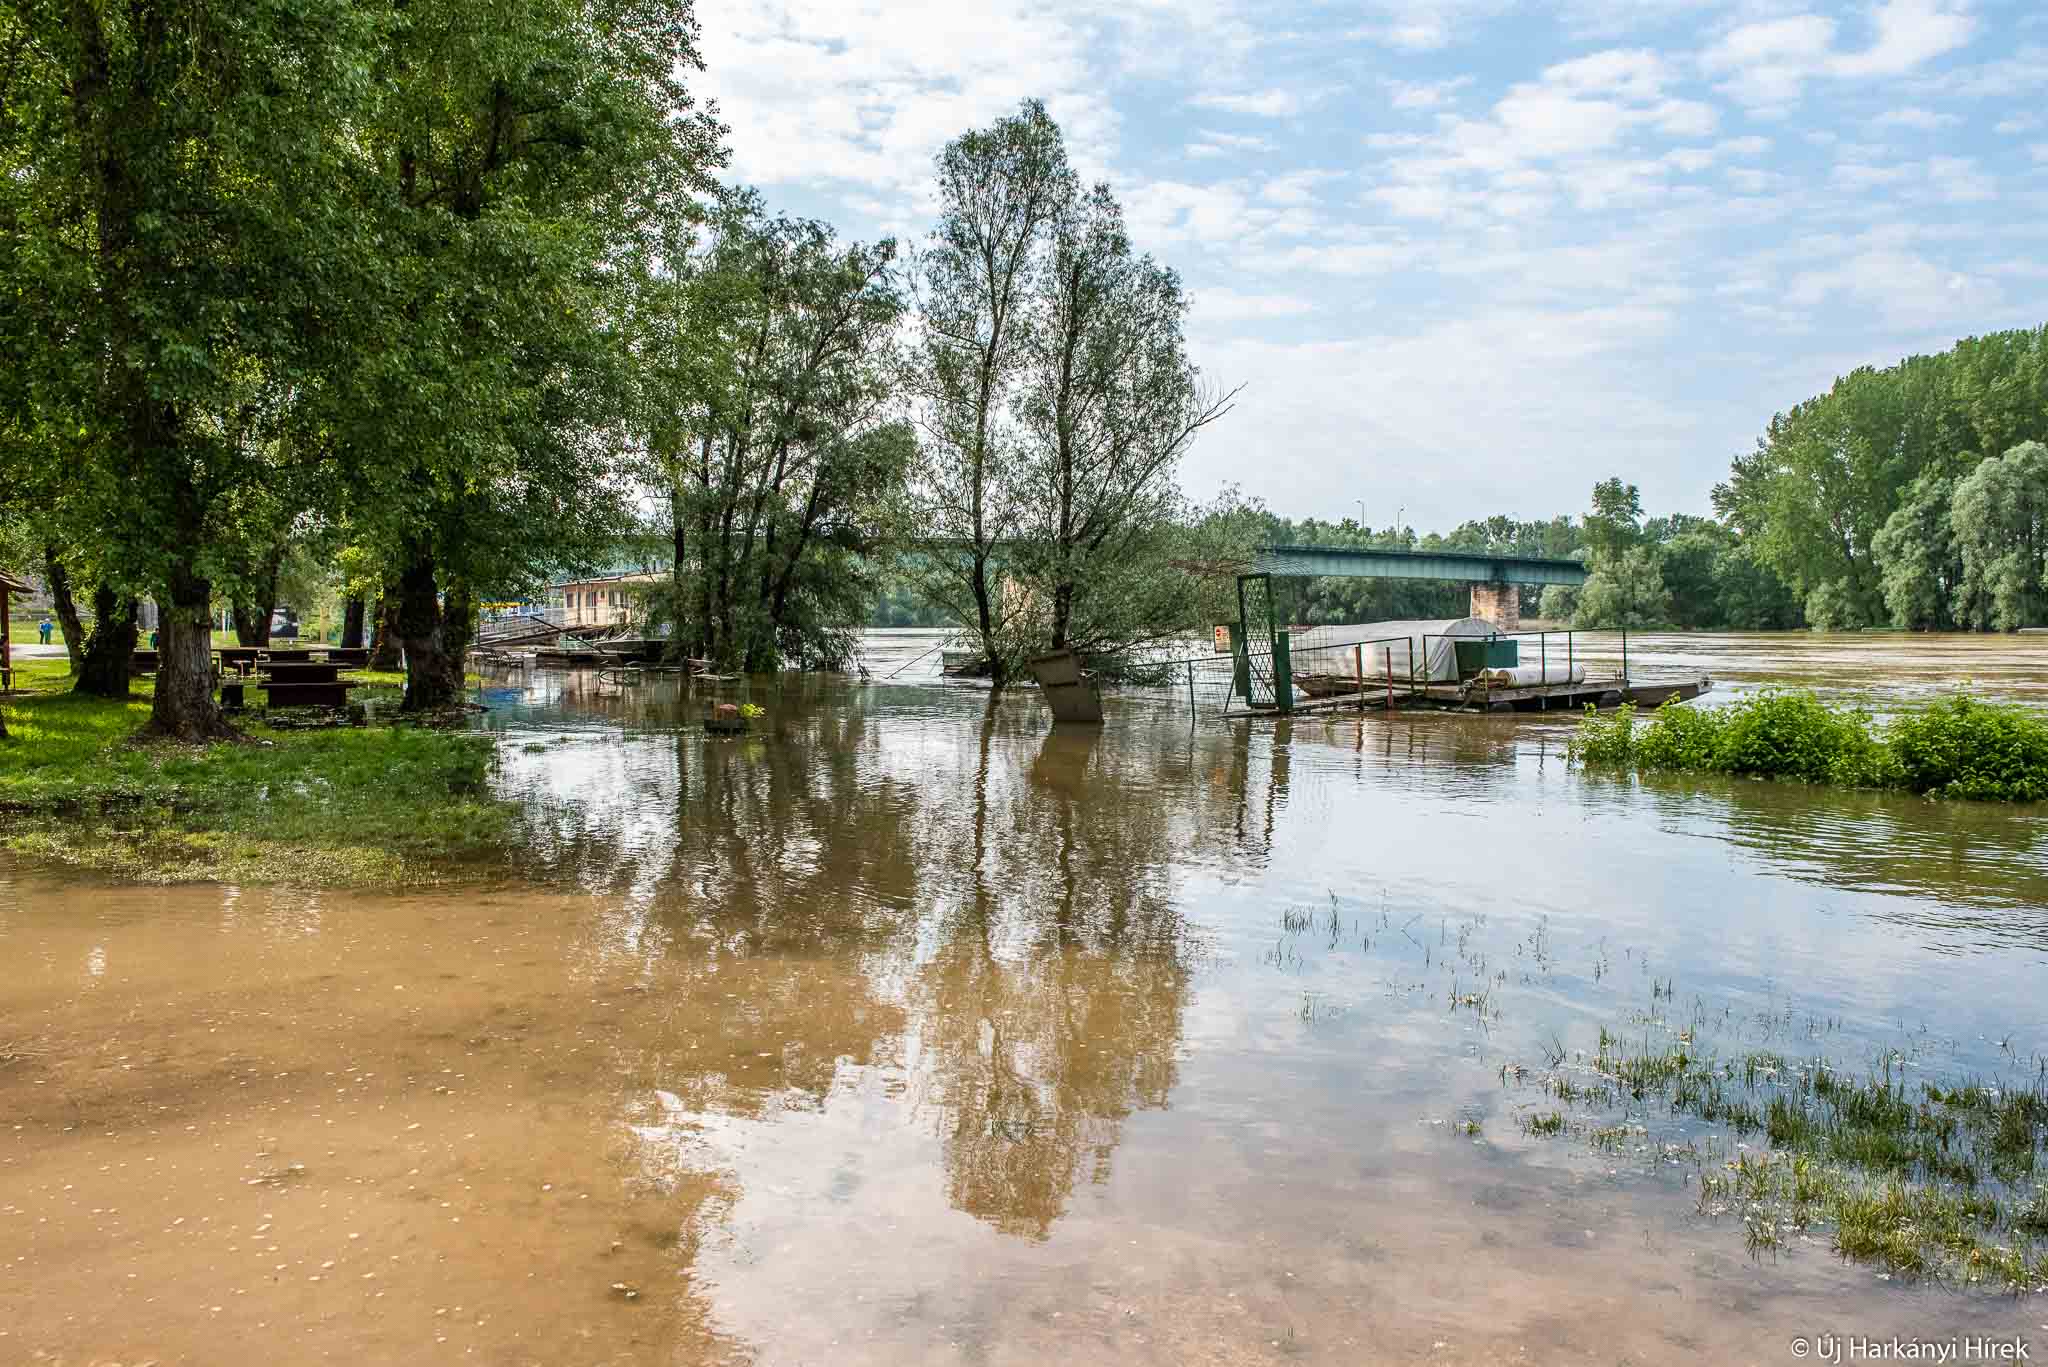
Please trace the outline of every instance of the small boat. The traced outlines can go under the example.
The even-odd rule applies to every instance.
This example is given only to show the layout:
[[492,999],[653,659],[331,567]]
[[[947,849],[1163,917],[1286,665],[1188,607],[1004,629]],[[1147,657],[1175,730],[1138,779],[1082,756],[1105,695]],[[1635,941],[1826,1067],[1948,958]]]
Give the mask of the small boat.
[[941,652],[942,673],[947,676],[969,678],[986,677],[991,671],[991,662],[978,650],[946,650]]

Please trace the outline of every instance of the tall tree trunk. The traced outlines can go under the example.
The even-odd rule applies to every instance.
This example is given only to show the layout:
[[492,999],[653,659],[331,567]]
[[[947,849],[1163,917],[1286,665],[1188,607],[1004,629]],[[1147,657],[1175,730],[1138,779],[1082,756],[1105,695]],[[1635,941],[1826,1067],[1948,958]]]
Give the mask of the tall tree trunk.
[[1007,681],[1007,668],[1003,653],[994,630],[994,616],[986,556],[977,550],[973,569],[972,583],[978,618],[978,623],[984,654],[988,662],[990,680],[997,690],[1003,688]]
[[245,602],[237,598],[231,605],[232,618],[238,644],[244,647],[267,647],[270,643],[271,611],[260,604]]
[[197,573],[190,560],[182,559],[172,564],[166,599],[160,603],[159,656],[151,719],[143,734],[193,743],[237,735],[224,721],[213,695],[211,582]]
[[239,598],[231,606],[238,640],[242,646],[267,647],[271,642],[271,626],[276,609],[277,585],[285,549],[285,541],[279,540],[268,548],[262,561],[256,567],[255,582],[248,587],[254,592],[247,602]]
[[345,599],[343,624],[339,646],[344,649],[361,649],[364,643],[365,613],[366,604],[364,596],[356,595]]
[[122,600],[108,586],[98,586],[94,593],[94,624],[83,645],[73,692],[102,698],[123,699],[128,698],[133,653],[136,647],[138,606],[134,600]]
[[466,638],[466,624],[455,624],[451,634],[437,595],[435,565],[430,552],[417,547],[409,555],[399,583],[398,631],[405,645],[406,687],[401,709],[405,711],[435,710],[455,705],[462,695],[464,638],[455,640],[452,652],[449,637]]
[[85,639],[85,630],[78,614],[67,571],[58,556],[58,548],[52,543],[45,548],[45,563],[46,579],[61,633],[65,643],[71,672],[75,676],[81,668]]
[[371,653],[367,668],[377,671],[394,672],[402,668],[402,644],[399,627],[400,598],[394,585],[377,598],[373,620],[374,625],[371,641]]

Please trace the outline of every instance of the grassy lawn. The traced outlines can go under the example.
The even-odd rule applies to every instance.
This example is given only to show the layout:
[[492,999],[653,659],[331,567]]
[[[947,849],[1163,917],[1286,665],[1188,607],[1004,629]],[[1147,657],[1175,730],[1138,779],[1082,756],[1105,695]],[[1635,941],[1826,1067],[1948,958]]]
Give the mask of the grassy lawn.
[[243,724],[250,743],[197,746],[134,745],[129,738],[148,720],[150,682],[137,680],[134,698],[126,703],[71,697],[63,660],[20,661],[17,695],[2,702],[11,739],[0,742],[0,848],[147,881],[298,882],[356,886],[420,883],[462,875],[464,861],[496,851],[512,831],[514,807],[489,796],[486,780],[495,752],[491,737],[402,726],[278,731],[256,720]]

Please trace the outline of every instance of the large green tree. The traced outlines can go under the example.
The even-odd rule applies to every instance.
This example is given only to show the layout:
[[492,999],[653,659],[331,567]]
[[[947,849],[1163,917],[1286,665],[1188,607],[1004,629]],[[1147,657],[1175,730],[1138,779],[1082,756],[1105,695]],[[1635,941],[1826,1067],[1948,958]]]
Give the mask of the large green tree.
[[654,293],[640,332],[650,472],[669,524],[673,579],[654,601],[678,651],[726,666],[768,671],[788,660],[842,661],[852,653],[847,628],[865,618],[895,539],[905,485],[915,457],[914,435],[893,413],[894,343],[906,303],[892,276],[894,242],[840,244],[822,222],[767,215],[756,195],[736,195],[720,215],[707,247]]
[[363,340],[351,311],[372,271],[371,234],[346,191],[364,117],[374,104],[373,59],[395,20],[390,8],[344,0],[251,0],[227,7],[198,0],[139,0],[119,6],[92,0],[14,0],[0,9],[7,86],[0,98],[0,266],[9,299],[0,320],[7,398],[34,416],[29,459],[61,462],[111,589],[124,598],[147,590],[162,606],[161,657],[149,730],[163,736],[200,740],[224,730],[211,696],[210,619],[221,517],[231,516],[237,493],[270,477],[269,454],[296,404],[251,401],[251,392],[293,393],[313,384],[338,352]]
[[604,557],[630,523],[628,454],[638,416],[630,333],[637,300],[660,262],[684,254],[698,203],[716,190],[709,173],[723,159],[722,128],[691,96],[684,78],[701,67],[688,0],[517,0],[482,10],[464,0],[414,0],[375,69],[388,97],[362,132],[355,190],[390,259],[370,307],[381,321],[379,345],[358,353],[327,419],[359,495],[350,504],[352,533],[386,556],[407,668],[406,708],[440,708],[459,697],[478,596],[527,592],[554,570],[589,568]]
[[1078,182],[1069,164],[1060,130],[1038,100],[988,127],[967,132],[947,145],[937,157],[939,221],[916,258],[914,271],[921,328],[906,372],[920,427],[923,458],[917,490],[918,523],[928,536],[926,593],[975,635],[1000,684],[1020,650],[1003,592],[1003,554],[1020,530],[1018,436],[1011,416],[1028,350],[1031,293],[1050,226],[1073,200]]
[[1064,203],[1048,227],[1044,258],[1033,273],[1017,410],[1020,448],[1017,455],[1018,548],[1010,563],[1033,619],[1027,643],[1109,659],[1194,628],[1199,586],[1176,562],[1185,503],[1177,479],[1180,458],[1200,431],[1228,411],[1231,396],[1208,392],[1186,353],[1182,327],[1188,304],[1174,273],[1134,250],[1119,205],[1106,185],[1098,185]]
[[2048,555],[2048,446],[2031,440],[1983,462],[1955,486],[1951,518],[1962,570],[1955,592],[1956,617],[1966,625],[2005,630],[2048,623],[2048,592],[2044,592]]

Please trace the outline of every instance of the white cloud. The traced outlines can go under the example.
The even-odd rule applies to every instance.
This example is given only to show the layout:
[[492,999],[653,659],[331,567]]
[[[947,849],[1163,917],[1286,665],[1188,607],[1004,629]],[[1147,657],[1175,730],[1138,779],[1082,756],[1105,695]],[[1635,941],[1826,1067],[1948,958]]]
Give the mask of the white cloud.
[[1298,115],[1311,101],[1297,90],[1277,87],[1259,91],[1231,94],[1211,94],[1199,96],[1192,102],[1200,106],[1243,115],[1274,118]]
[[1330,239],[1334,230],[1310,205],[1312,187],[1329,173],[1304,170],[1256,183],[1238,179],[1202,185],[1167,179],[1137,181],[1119,188],[1134,241],[1146,250],[1195,249],[1235,258],[1282,249],[1288,243]]
[[1390,80],[1384,83],[1389,91],[1389,102],[1393,108],[1401,110],[1433,110],[1453,102],[1458,92],[1470,86],[1474,78],[1468,75],[1440,81],[1410,81]]
[[1074,19],[1011,0],[969,7],[931,0],[735,0],[704,11],[702,45],[708,68],[698,88],[717,99],[733,130],[734,174],[741,180],[770,185],[824,181],[852,182],[900,193],[928,185],[933,154],[949,137],[1011,111],[1024,94],[1042,94],[1083,160],[1106,160],[1115,146],[1118,117],[1090,75],[1093,54],[1087,29]]
[[1863,48],[1839,47],[1837,22],[1830,17],[1808,13],[1744,23],[1729,31],[1701,55],[1701,65],[1708,73],[1723,76],[1722,90],[1744,104],[1763,109],[1786,106],[1798,99],[1808,81],[1822,77],[1846,79],[1901,76],[1970,41],[1977,26],[1960,0],[1882,0],[1873,13],[1873,32]]
[[[1365,192],[1367,202],[1397,218],[1445,223],[1488,219],[1527,222],[1564,203],[1586,210],[1635,207],[1673,193],[1669,177],[1704,170],[1717,155],[1711,147],[1668,147],[1671,140],[1709,137],[1719,124],[1714,108],[1670,93],[1679,76],[1661,54],[1641,49],[1613,49],[1545,67],[1536,79],[1511,86],[1482,117],[1439,114],[1433,134],[1367,137],[1368,147],[1392,153]],[[1658,143],[1655,153],[1641,149],[1643,143]]]
[[1451,42],[1451,27],[1445,19],[1429,15],[1418,16],[1354,29],[1346,37],[1379,43],[1407,52],[1429,52],[1445,47]]
[[1836,55],[1830,63],[1830,74],[1847,77],[1898,76],[1916,69],[1927,61],[1967,44],[1977,27],[1961,0],[1888,0],[1876,10],[1876,39],[1864,50]]
[[1995,184],[1979,167],[1974,159],[1965,157],[1939,156],[1928,159],[1926,167],[1927,178],[1939,197],[1949,203],[1972,203],[1995,199],[1997,194]]
[[1900,235],[1884,232],[1828,267],[1806,271],[1793,277],[1785,294],[1789,304],[1810,313],[1826,304],[1847,301],[1872,310],[1891,326],[1953,329],[1953,335],[1967,334],[1997,298],[1998,288],[1989,281],[1938,263],[1896,239]]
[[2006,136],[2013,136],[2033,131],[2041,126],[2041,119],[2037,116],[2026,115],[2010,117],[2000,121],[1993,127],[1996,133]]
[[1874,123],[1882,127],[1899,127],[1920,130],[1932,130],[1950,126],[1960,122],[1959,116],[1948,113],[1939,113],[1920,107],[1906,107],[1889,111],[1878,116]]
[[[1409,320],[1350,339],[1285,343],[1236,338],[1199,340],[1196,357],[1208,374],[1247,385],[1245,402],[1255,405],[1261,420],[1232,430],[1230,441],[1198,446],[1186,471],[1197,490],[1259,470],[1259,491],[1283,509],[1326,506],[1348,478],[1405,503],[1418,526],[1448,526],[1480,509],[1547,515],[1602,475],[1613,451],[1625,448],[1656,464],[1677,460],[1694,434],[1694,419],[1672,412],[1636,383],[1675,321],[1664,308],[1625,305],[1572,309],[1496,308],[1418,326]],[[1528,459],[1532,433],[1542,433],[1544,480],[1503,483],[1494,462]]]
[[1977,98],[2034,100],[2048,83],[2048,46],[2029,44],[2007,57],[1952,72],[1939,79],[1927,82],[1927,88],[1933,92]]
[[1295,317],[1313,312],[1316,306],[1313,301],[1298,295],[1281,293],[1269,294],[1245,293],[1225,288],[1195,290],[1192,295],[1192,315],[1197,326],[1211,323]]
[[1321,170],[1299,170],[1271,178],[1261,188],[1260,197],[1267,202],[1284,205],[1305,205],[1313,202],[1317,186],[1342,178],[1341,173]]
[[1835,166],[1831,175],[1831,183],[1842,189],[1856,191],[1897,184],[1906,180],[1912,173],[1908,167],[1894,165],[1883,166],[1854,162],[1842,162]]
[[1188,156],[1200,158],[1216,158],[1237,155],[1269,154],[1275,149],[1271,140],[1263,137],[1204,130],[1197,134],[1198,140],[1186,147]]

